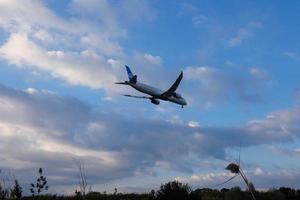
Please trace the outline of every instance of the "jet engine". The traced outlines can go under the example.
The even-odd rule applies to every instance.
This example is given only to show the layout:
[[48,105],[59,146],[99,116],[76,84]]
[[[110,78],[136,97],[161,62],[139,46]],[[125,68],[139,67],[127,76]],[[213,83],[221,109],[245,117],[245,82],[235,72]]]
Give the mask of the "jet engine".
[[176,98],[180,98],[183,97],[179,94],[175,92],[174,91],[173,96]]
[[157,99],[153,99],[155,98],[151,99],[151,103],[155,104],[156,105],[157,105],[161,102]]

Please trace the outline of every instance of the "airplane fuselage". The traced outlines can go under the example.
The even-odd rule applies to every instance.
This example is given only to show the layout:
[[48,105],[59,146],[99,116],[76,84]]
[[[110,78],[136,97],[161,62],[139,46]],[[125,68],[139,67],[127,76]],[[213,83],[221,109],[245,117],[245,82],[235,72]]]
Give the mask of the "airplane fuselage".
[[151,96],[155,99],[161,99],[159,100],[169,101],[183,106],[187,104],[185,99],[181,97],[177,97],[173,96],[167,97],[161,95],[165,92],[161,90],[148,85],[143,83],[138,82],[134,83],[129,83],[131,82],[126,81],[126,83],[135,89],[143,93],[147,94]]

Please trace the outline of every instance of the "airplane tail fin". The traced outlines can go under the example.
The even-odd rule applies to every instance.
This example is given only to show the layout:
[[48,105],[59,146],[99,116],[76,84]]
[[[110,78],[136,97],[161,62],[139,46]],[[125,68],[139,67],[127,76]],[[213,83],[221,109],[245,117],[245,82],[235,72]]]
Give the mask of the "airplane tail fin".
[[133,75],[133,74],[130,69],[127,65],[125,65],[129,80],[130,83],[136,84],[137,80],[137,75]]

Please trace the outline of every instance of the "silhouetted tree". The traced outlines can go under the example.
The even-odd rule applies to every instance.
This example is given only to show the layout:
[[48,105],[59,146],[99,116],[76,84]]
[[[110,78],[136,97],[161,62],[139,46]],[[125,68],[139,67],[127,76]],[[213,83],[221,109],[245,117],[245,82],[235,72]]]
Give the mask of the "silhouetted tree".
[[149,195],[150,195],[150,199],[155,199],[155,190],[152,189]]
[[3,200],[7,198],[5,197],[7,197],[9,192],[8,191],[3,185],[3,184],[0,183],[0,200]]
[[39,177],[37,178],[36,183],[31,183],[30,186],[31,186],[30,191],[33,197],[39,196],[41,192],[46,191],[48,190],[47,179],[43,174],[43,172],[42,168],[39,168],[38,174],[39,172]]
[[283,193],[286,199],[291,200],[299,200],[299,198],[297,198],[297,191],[294,189],[287,187],[281,187],[280,186],[279,191]]
[[207,199],[211,200],[209,199],[218,200],[223,200],[223,195],[219,190],[207,188],[203,188],[201,189],[197,189],[191,193],[196,193],[199,198],[200,195],[201,199]]
[[223,193],[225,193],[229,191],[230,190],[226,188],[222,188],[220,191]]
[[300,189],[299,189],[296,191],[298,199],[300,199]]
[[[80,192],[80,196],[84,199],[87,193],[87,186],[88,188],[87,180],[87,176],[84,164],[81,160],[74,159],[74,163],[75,163],[78,169],[79,173],[78,172],[78,177],[79,191],[77,190],[75,191]],[[78,193],[77,195],[79,195]]]
[[[1,177],[0,182],[0,200],[2,200],[6,199],[9,195],[9,191],[6,187],[6,179],[4,178],[2,179]],[[0,173],[2,173],[2,170],[0,170]]]
[[275,189],[271,189],[273,190],[270,190],[266,192],[259,192],[257,193],[259,198],[257,199],[264,200],[286,200],[285,196],[284,195],[281,191]]
[[225,194],[225,200],[244,200],[251,199],[251,197],[249,198],[248,199],[246,194],[245,196],[245,194],[241,189],[240,187],[234,187],[230,189],[231,190],[226,193]]
[[202,199],[201,194],[202,193],[198,191],[200,190],[194,190],[196,191],[192,191],[190,194],[190,198],[188,199],[193,200],[201,200]]
[[15,179],[14,181],[14,185],[12,190],[11,188],[11,198],[19,200],[22,198],[22,187],[19,185],[18,180]]
[[169,182],[160,186],[160,190],[158,190],[156,196],[158,200],[173,200],[178,199],[183,200],[187,200],[189,199],[189,195],[191,191],[191,188],[187,185],[189,184],[184,184],[177,181],[172,181],[174,182]]

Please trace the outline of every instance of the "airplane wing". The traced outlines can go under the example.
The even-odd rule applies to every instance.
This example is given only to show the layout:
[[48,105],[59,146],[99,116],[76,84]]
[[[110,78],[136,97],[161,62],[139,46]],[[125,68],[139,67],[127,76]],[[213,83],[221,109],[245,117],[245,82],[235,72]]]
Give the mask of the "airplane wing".
[[174,93],[175,92],[181,81],[183,77],[183,72],[181,71],[180,75],[178,77],[171,87],[165,92],[161,95],[164,96],[171,96],[173,92]]
[[123,96],[135,98],[149,99],[150,99],[153,97],[143,96],[138,96],[125,94]]

